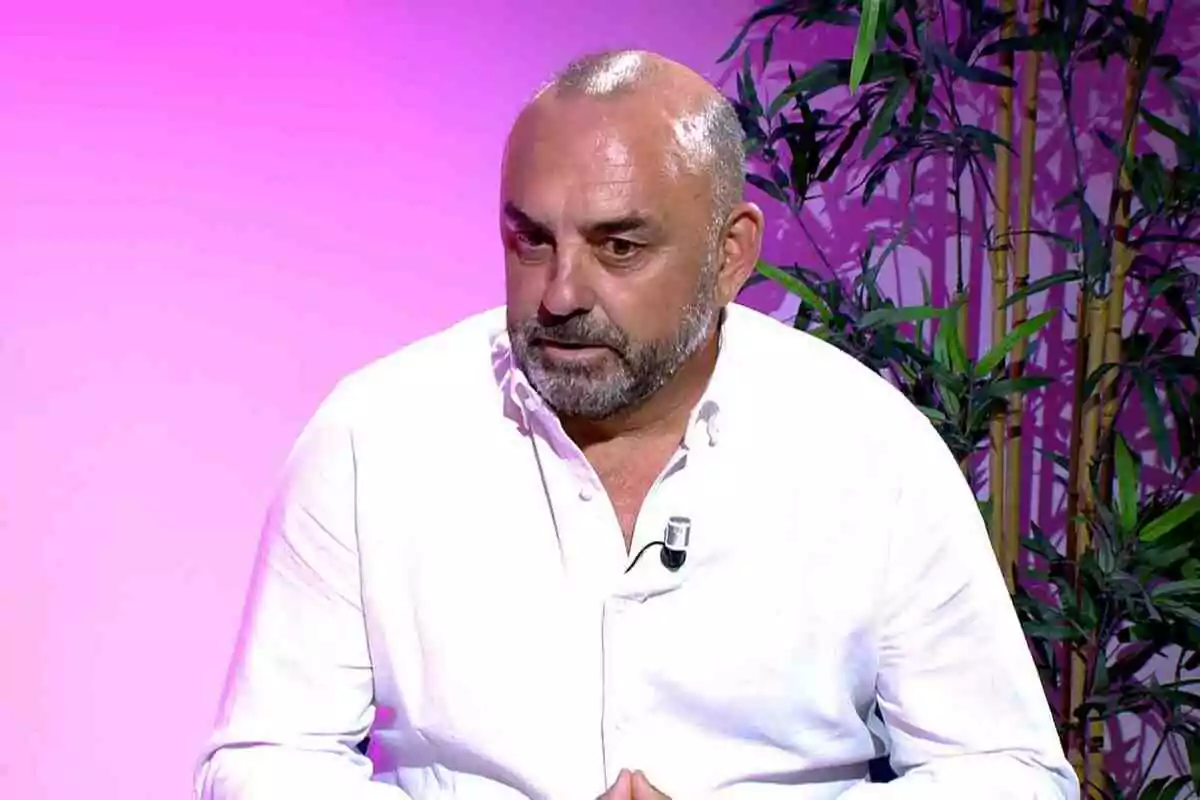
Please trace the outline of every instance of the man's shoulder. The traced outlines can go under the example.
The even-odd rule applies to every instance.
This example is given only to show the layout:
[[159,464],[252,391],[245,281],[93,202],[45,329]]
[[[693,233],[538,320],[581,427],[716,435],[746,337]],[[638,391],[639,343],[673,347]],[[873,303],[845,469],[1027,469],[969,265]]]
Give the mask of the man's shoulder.
[[492,350],[497,336],[505,331],[505,307],[494,307],[468,316],[434,332],[422,336],[350,371],[337,381],[327,402],[335,403],[356,420],[363,421],[383,409],[390,409],[392,414],[421,410],[425,414],[476,400],[482,400],[498,391],[492,369]]
[[805,420],[806,424],[784,423],[786,427],[804,436],[814,424],[838,433],[846,442],[862,438],[864,444],[905,432],[920,434],[922,429],[929,427],[929,421],[891,382],[846,351],[823,339],[749,307],[733,306],[730,312],[739,332],[738,360],[755,392],[762,401],[779,410],[778,420]]
[[891,384],[852,355],[822,338],[783,322],[765,313],[746,306],[734,305],[730,307],[731,321],[736,324],[738,360],[751,367],[759,380],[768,383],[774,390],[804,389],[806,394],[826,394],[841,395],[853,392],[882,393],[886,395],[898,394]]

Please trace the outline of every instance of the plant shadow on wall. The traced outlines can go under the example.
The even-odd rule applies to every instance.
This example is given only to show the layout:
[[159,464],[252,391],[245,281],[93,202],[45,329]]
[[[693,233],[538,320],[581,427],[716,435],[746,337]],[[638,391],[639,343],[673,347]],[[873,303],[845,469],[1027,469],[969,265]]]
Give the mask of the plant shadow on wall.
[[[760,263],[758,275],[797,300],[792,325],[835,344],[890,379],[937,427],[977,494],[998,560],[1047,691],[1053,715],[1088,797],[1156,799],[1200,796],[1200,497],[1195,492],[1200,464],[1200,276],[1200,108],[1186,89],[1184,65],[1197,62],[1182,4],[1031,0],[1021,9],[1009,0],[797,0],[762,4],[721,57],[751,149],[750,182],[783,211],[795,264]],[[832,42],[845,48],[832,59],[811,58]]]

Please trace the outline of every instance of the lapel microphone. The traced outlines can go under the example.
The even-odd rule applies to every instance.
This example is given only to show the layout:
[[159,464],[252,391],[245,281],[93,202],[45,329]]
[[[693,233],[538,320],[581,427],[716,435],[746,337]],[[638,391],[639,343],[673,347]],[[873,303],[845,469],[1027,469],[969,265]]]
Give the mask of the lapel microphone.
[[690,533],[691,523],[690,518],[681,516],[671,516],[668,521],[664,532],[663,539],[649,543],[640,550],[626,569],[626,573],[631,571],[643,553],[651,547],[661,546],[660,561],[666,569],[672,572],[677,572],[684,564],[690,543]]
[[690,541],[690,532],[691,522],[689,518],[680,516],[673,516],[667,521],[660,558],[664,567],[673,572],[678,571],[685,562]]

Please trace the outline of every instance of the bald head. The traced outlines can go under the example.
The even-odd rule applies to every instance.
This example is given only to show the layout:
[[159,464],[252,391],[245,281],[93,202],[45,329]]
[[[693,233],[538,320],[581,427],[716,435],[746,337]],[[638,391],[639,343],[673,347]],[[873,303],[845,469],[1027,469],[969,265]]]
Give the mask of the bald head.
[[515,357],[540,395],[560,414],[578,420],[607,420],[648,403],[669,385],[686,393],[704,384],[715,353],[720,308],[731,302],[753,268],[761,239],[761,211],[742,200],[743,164],[742,130],[732,106],[695,72],[661,57],[638,50],[587,56],[572,63],[542,89],[518,117],[509,136],[501,172],[500,227],[506,255],[506,290],[509,331]]
[[657,54],[641,50],[615,50],[586,55],[571,62],[539,90],[531,105],[559,99],[585,98],[644,101],[647,109],[664,116],[671,133],[670,141],[663,144],[668,148],[668,163],[694,175],[706,177],[711,189],[715,224],[721,221],[743,197],[745,164],[744,134],[735,110],[728,100],[705,79],[690,68]]

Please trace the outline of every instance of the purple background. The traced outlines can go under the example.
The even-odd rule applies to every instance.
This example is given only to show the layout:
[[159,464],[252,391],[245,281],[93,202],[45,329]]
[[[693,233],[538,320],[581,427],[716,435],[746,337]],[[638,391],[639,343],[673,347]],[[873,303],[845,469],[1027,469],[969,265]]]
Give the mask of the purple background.
[[[755,3],[750,0],[581,0],[568,4],[529,0],[210,2],[43,0],[7,6],[0,21],[0,583],[0,797],[183,800],[215,707],[236,632],[260,524],[283,459],[296,434],[336,379],[373,358],[504,299],[496,213],[498,161],[515,112],[549,73],[583,50],[625,46],[654,48],[729,86],[717,59]],[[906,210],[889,191],[871,210],[837,198],[811,209],[818,238],[836,268],[850,265],[869,225]],[[944,195],[933,195],[922,219],[931,221],[927,244],[900,248],[890,280],[914,303],[915,269],[941,274],[946,259]],[[817,262],[778,208],[764,203],[771,220],[767,256]],[[851,37],[826,36],[783,44],[780,51],[802,63],[849,52]],[[751,294],[756,305],[788,311],[784,298],[766,287]],[[1050,262],[1039,252],[1035,276]]]

